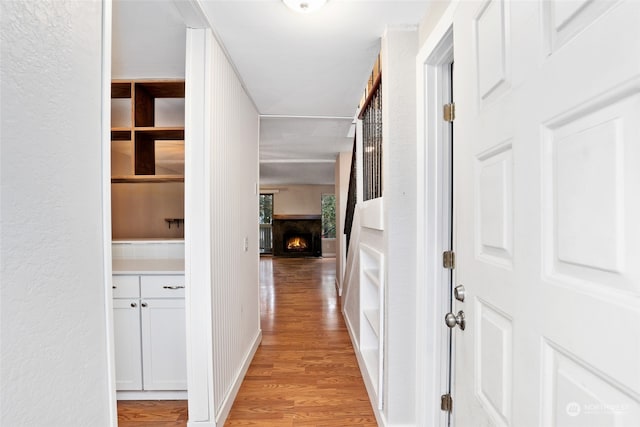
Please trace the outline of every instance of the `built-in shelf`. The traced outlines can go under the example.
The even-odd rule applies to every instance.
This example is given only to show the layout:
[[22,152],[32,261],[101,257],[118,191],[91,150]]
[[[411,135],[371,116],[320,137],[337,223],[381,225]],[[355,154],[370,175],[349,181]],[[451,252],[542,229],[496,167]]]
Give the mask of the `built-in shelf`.
[[373,285],[379,286],[379,273],[380,275],[379,269],[365,269],[364,272],[365,276],[370,280]]
[[366,310],[363,310],[363,314],[371,327],[375,335],[379,337],[379,326],[380,314],[380,310],[376,309],[370,309]]
[[185,83],[184,79],[128,79],[124,80],[113,80],[111,86],[111,149],[112,237],[134,236],[144,238],[184,238],[184,191]]
[[[126,113],[120,113],[124,121],[111,126],[111,141],[129,141],[129,145],[124,150],[122,145],[119,149],[127,152],[133,166],[131,173],[135,175],[156,175],[156,151],[157,141],[184,141],[184,126],[164,126],[156,121],[157,99],[172,98],[179,101],[185,97],[185,80],[117,80],[112,82],[111,92],[112,102],[126,102],[127,106],[120,105]],[[152,182],[167,182],[163,178],[162,180]],[[130,182],[120,180],[116,182]],[[184,163],[184,153],[182,157]]]
[[359,348],[365,367],[365,382],[377,398],[378,409],[382,410],[383,349],[384,289],[384,255],[379,251],[365,244],[360,244],[360,327]]

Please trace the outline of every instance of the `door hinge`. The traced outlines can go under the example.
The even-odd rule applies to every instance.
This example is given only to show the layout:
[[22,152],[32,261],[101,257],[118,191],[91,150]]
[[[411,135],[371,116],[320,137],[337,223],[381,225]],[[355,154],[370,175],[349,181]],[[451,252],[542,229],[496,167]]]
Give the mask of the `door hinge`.
[[455,255],[454,251],[447,251],[443,252],[443,267],[447,269],[454,269],[455,267]]
[[448,393],[441,396],[441,410],[444,411],[448,412],[452,412],[453,406],[453,400],[451,396],[452,395]]
[[449,122],[453,122],[455,118],[455,103],[448,103],[443,106],[443,117],[444,121]]

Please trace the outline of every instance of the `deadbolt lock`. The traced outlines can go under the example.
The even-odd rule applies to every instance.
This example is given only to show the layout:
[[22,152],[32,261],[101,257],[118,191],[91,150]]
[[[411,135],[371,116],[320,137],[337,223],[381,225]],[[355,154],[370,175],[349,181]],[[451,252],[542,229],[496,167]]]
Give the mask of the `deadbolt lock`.
[[445,324],[450,328],[455,328],[457,324],[460,328],[460,329],[464,331],[466,325],[464,312],[462,310],[457,313],[458,314],[450,313],[445,314]]
[[459,285],[454,288],[454,295],[455,299],[461,302],[464,302],[465,298],[465,293],[466,291],[464,286],[463,285]]

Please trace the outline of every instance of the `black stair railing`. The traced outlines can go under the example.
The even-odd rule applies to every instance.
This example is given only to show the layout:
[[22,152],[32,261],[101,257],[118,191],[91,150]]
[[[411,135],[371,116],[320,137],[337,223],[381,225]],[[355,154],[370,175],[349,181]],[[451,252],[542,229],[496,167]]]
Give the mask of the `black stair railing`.
[[357,166],[356,157],[356,138],[354,137],[350,175],[348,194],[345,218],[345,225],[344,232],[346,236],[346,247],[348,252],[349,245],[353,221],[353,218],[357,200],[357,175],[356,164]]
[[377,198],[382,196],[382,101],[382,92],[381,75],[379,74],[370,92],[363,109],[361,111],[360,118],[363,122],[363,148],[362,152],[363,166],[363,201]]

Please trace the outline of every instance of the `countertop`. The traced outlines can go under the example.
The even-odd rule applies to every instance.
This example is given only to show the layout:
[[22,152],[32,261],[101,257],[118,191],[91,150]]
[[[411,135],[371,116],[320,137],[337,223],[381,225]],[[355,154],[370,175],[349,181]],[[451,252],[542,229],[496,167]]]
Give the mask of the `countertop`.
[[126,259],[114,258],[112,264],[112,270],[113,274],[184,274],[184,259]]

